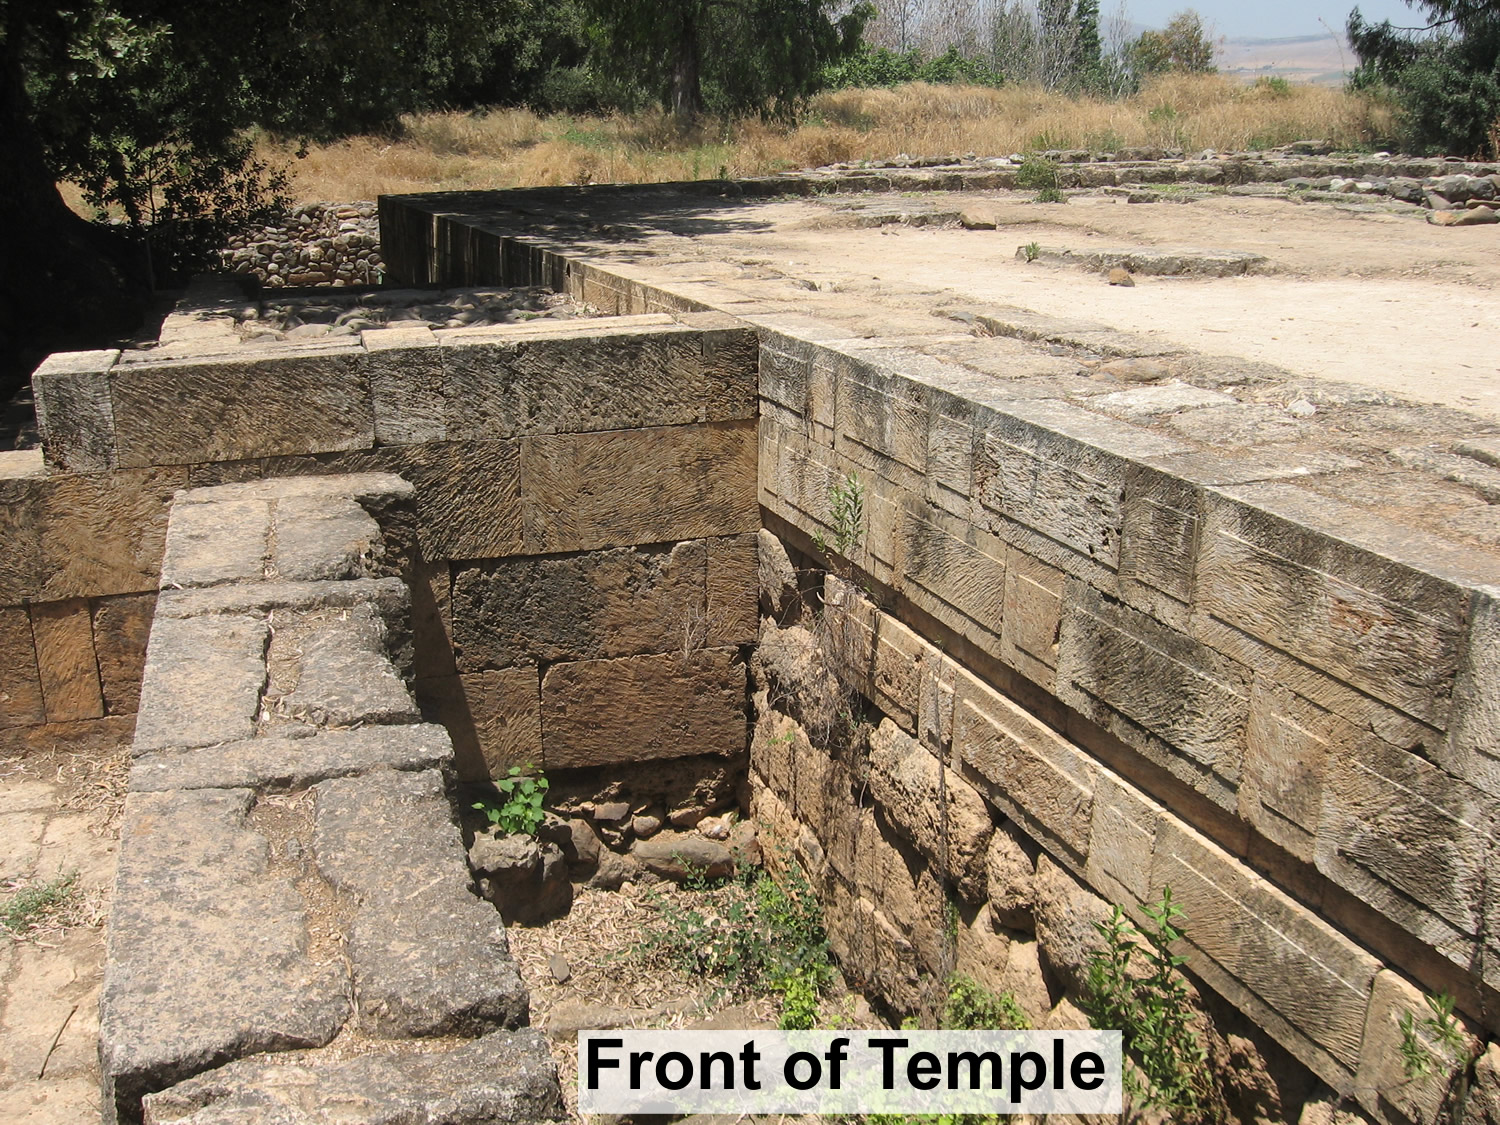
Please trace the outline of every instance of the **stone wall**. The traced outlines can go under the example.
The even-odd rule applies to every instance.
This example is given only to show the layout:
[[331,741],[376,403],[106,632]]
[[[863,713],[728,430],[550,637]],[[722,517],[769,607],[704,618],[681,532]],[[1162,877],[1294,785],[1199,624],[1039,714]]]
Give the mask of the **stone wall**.
[[377,209],[373,202],[363,201],[344,204],[326,203],[303,204],[293,208],[275,221],[231,235],[220,255],[225,271],[251,276],[267,288],[298,287],[341,287],[375,285],[381,283],[384,267],[379,245]]
[[[326,341],[249,343],[222,328],[224,309],[200,295],[190,316],[150,351],[77,353],[51,357],[34,375],[46,459],[9,484],[16,496],[1,606],[69,599],[54,609],[7,610],[6,624],[48,639],[66,611],[95,626],[96,663],[116,681],[133,682],[159,570],[168,503],[176,489],[286,475],[379,471],[399,473],[416,487],[412,516],[400,548],[415,594],[417,694],[427,714],[453,729],[461,771],[473,779],[527,761],[552,768],[594,767],[655,757],[743,755],[746,740],[744,647],[754,640],[756,342],[752,332],[724,316],[662,314],[442,330],[394,327]],[[41,717],[35,682],[87,676],[34,643],[13,658],[22,672],[5,714],[21,724]],[[136,607],[137,636],[117,642],[125,606]]]

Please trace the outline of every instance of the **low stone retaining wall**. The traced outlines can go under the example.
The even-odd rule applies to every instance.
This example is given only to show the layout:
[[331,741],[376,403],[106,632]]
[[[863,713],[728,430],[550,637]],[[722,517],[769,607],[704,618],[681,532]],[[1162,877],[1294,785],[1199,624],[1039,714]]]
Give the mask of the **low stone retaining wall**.
[[342,287],[380,284],[385,268],[380,252],[376,204],[366,200],[349,203],[315,203],[296,206],[275,222],[232,235],[221,253],[224,269],[233,273],[252,276],[267,288],[296,287]]
[[[124,815],[101,1001],[101,1056],[106,1120],[211,1123],[290,1114],[309,1120],[341,1112],[352,1095],[373,1108],[361,1120],[479,1122],[546,1119],[561,1111],[555,1070],[545,1040],[527,1030],[528,996],[512,962],[499,915],[472,893],[463,843],[448,794],[453,749],[443,729],[423,723],[405,680],[411,658],[408,590],[388,569],[383,536],[368,508],[389,516],[411,500],[412,486],[388,474],[263,482],[182,492],[172,507],[158,608],[151,634]],[[274,1066],[255,1059],[267,1052],[281,1053]]]

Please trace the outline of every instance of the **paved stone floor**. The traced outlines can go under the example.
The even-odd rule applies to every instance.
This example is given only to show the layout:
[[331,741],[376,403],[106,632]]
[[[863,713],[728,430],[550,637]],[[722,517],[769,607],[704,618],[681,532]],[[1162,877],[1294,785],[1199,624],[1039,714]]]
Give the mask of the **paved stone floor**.
[[9,1124],[94,1122],[99,1118],[98,1035],[98,990],[103,967],[104,919],[115,868],[117,824],[125,757],[123,747],[83,754],[45,753],[21,759],[0,759],[0,910],[17,890],[71,874],[75,877],[60,918],[20,936],[0,927],[0,1120]]

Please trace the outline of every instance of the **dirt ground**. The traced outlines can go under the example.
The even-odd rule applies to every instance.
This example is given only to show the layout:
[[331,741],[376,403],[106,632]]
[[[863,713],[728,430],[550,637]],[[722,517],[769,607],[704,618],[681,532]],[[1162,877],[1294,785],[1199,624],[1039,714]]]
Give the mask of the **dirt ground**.
[[[1008,307],[1107,325],[1208,354],[1269,362],[1294,372],[1356,382],[1415,400],[1448,405],[1500,419],[1500,301],[1500,225],[1448,228],[1427,224],[1422,209],[1360,199],[1349,204],[1224,194],[1132,204],[1119,194],[1075,194],[1065,204],[1037,204],[1028,193],[998,191],[967,194],[877,195],[699,205],[692,211],[633,217],[628,238],[597,243],[601,251],[678,280],[708,282],[734,299],[849,325],[851,336],[944,331],[934,314]],[[1016,250],[1032,241],[1047,249],[1097,250],[1251,251],[1270,259],[1265,276],[1214,278],[1137,276],[1135,287],[1111,287],[1102,276],[1074,267],[1016,260]],[[954,224],[918,225],[928,214],[965,210],[996,219],[996,230],[969,230]]]
[[21,891],[73,876],[59,909],[18,932],[0,925],[0,1122],[40,1125],[71,1125],[100,1118],[97,1002],[104,957],[104,921],[115,870],[118,827],[126,771],[124,746],[84,753],[42,752],[20,759],[0,760],[0,911]]

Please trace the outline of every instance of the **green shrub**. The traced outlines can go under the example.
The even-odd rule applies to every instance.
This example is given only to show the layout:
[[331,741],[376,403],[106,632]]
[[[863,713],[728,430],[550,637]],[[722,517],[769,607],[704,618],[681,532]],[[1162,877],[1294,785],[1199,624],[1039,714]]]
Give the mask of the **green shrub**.
[[1016,187],[1023,189],[1057,189],[1060,185],[1057,162],[1033,155],[1027,155],[1016,173]]
[[948,992],[941,1017],[942,1028],[952,1030],[1027,1030],[1031,1028],[1030,1020],[1010,992],[995,994],[965,975],[954,972],[948,979]]
[[475,802],[472,807],[485,813],[490,824],[498,827],[505,834],[535,835],[544,818],[543,801],[550,784],[540,771],[531,774],[533,766],[511,766],[505,777],[494,784],[506,800],[499,804],[483,801]]

